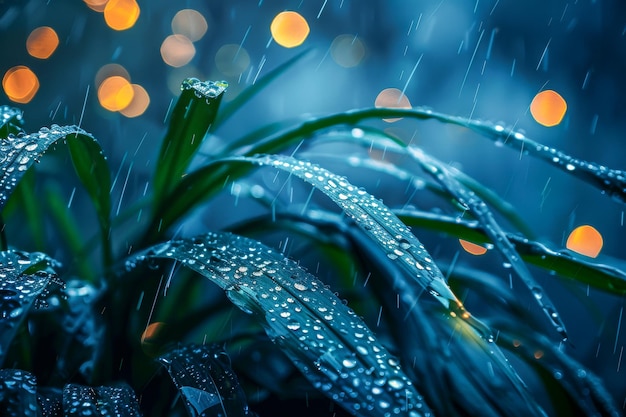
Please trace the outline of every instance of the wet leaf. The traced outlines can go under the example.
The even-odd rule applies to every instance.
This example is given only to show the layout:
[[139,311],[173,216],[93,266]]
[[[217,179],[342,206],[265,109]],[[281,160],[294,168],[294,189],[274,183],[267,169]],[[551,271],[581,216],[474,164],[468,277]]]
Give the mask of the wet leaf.
[[4,361],[8,348],[11,343],[18,328],[30,309],[41,296],[45,296],[45,291],[50,282],[56,278],[54,273],[47,271],[47,267],[58,267],[57,263],[42,253],[28,253],[16,251],[5,251],[0,253],[0,366]]
[[427,407],[401,369],[399,364],[375,338],[367,326],[328,289],[321,282],[294,263],[271,249],[253,240],[225,233],[211,233],[193,238],[176,240],[157,245],[129,259],[126,267],[133,267],[136,263],[153,258],[175,259],[208,278],[225,290],[229,299],[244,312],[258,315],[264,319],[263,324],[269,337],[278,344],[309,381],[323,393],[357,416],[375,416],[390,413],[415,417],[429,413]]
[[48,149],[59,141],[63,141],[67,143],[75,170],[81,182],[90,196],[97,213],[102,233],[106,260],[111,260],[110,245],[108,239],[110,208],[110,175],[106,160],[98,143],[93,137],[81,129],[74,126],[60,127],[52,124],[51,128],[41,128],[38,132],[30,134],[21,134],[0,140],[0,209],[4,207],[9,197],[25,173]]
[[17,134],[22,131],[23,121],[22,111],[16,108],[11,107],[3,104],[0,108],[0,137],[5,138],[12,134]]
[[190,416],[222,416],[241,417],[255,415],[249,411],[244,393],[235,375],[230,366],[230,360],[224,350],[217,345],[205,346],[190,345],[170,352],[158,358],[159,362],[166,368],[185,402],[186,407]]
[[184,79],[181,87],[182,91],[172,111],[167,132],[161,146],[159,156],[156,163],[156,170],[153,177],[154,203],[159,204],[167,193],[178,184],[188,167],[195,153],[203,141],[211,125],[214,121],[221,101],[228,84],[223,81],[203,81],[193,78]]
[[35,377],[31,374],[22,370],[12,369],[0,369],[0,415],[8,417],[37,417],[39,409],[37,401],[37,387]]
[[101,386],[97,387],[91,387],[74,384],[67,384],[63,390],[63,410],[66,417],[100,416],[105,417],[140,417],[139,404],[132,389],[125,385],[114,387]]
[[507,236],[495,219],[493,214],[485,202],[455,179],[444,164],[415,147],[407,147],[407,152],[421,165],[424,170],[430,174],[457,199],[459,203],[467,207],[469,212],[480,222],[482,229],[502,256],[506,265],[516,273],[529,291],[534,299],[544,312],[550,323],[559,335],[565,340],[568,336],[563,322],[553,303],[545,292],[533,277],[525,263],[521,259],[514,246],[509,240]]
[[[526,262],[556,273],[561,276],[614,294],[621,295],[626,293],[626,273],[616,267],[599,262],[592,261],[581,256],[576,256],[564,250],[557,250],[546,244],[524,238],[514,234],[507,233],[507,238],[515,247],[516,251]],[[447,233],[453,236],[477,243],[491,243],[478,221],[459,220],[458,218],[409,209],[403,210],[394,210],[395,214],[406,224],[410,226],[430,229]]]

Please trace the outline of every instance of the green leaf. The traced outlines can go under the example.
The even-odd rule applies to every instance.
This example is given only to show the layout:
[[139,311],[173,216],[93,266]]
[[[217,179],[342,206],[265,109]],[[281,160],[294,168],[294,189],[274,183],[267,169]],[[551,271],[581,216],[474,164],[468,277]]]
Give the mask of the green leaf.
[[12,134],[16,135],[22,131],[23,121],[22,111],[18,109],[6,105],[2,105],[0,108],[0,138],[6,138]]
[[2,251],[0,255],[0,273],[3,277],[0,282],[0,367],[4,361],[9,347],[21,323],[40,296],[45,296],[45,290],[49,283],[56,278],[56,274],[47,269],[60,266],[54,260],[41,253],[28,253],[17,251]]
[[[507,237],[523,260],[529,263],[557,273],[559,275],[604,291],[618,295],[626,294],[626,272],[609,265],[592,261],[588,259],[565,250],[555,250],[546,244],[524,238],[514,234],[507,233]],[[477,244],[492,243],[478,221],[459,220],[458,218],[409,209],[393,211],[405,224],[414,227],[425,228],[445,233]]]
[[[429,413],[428,408],[401,369],[398,363],[377,340],[364,323],[328,289],[320,281],[280,254],[254,240],[225,233],[209,233],[198,237],[171,241],[157,245],[130,258],[127,267],[152,258],[160,258],[176,260],[211,280],[226,291],[228,298],[240,309],[261,318],[267,334],[280,347],[316,388],[357,416],[377,416],[396,408],[417,417]],[[368,400],[374,394],[378,401]]]
[[158,358],[159,362],[166,368],[184,401],[190,416],[213,415],[220,415],[234,417],[242,417],[255,415],[249,411],[245,395],[230,365],[230,359],[222,348],[216,345],[205,345],[201,346],[189,345],[172,351]]
[[46,240],[46,236],[44,224],[44,208],[38,198],[35,186],[35,170],[28,170],[22,178],[8,202],[3,212],[4,217],[8,223],[13,223],[12,218],[15,214],[24,216],[17,219],[20,225],[25,225],[29,232],[29,236],[32,240],[35,250],[41,251],[45,250]]
[[203,141],[211,125],[214,121],[221,101],[228,84],[223,81],[214,82],[210,81],[202,82],[194,77],[183,80],[182,91],[172,111],[167,132],[160,149],[153,180],[154,200],[155,205],[162,203],[162,199],[178,184],[190,164],[195,153]]
[[279,66],[262,77],[256,83],[242,91],[238,96],[222,108],[210,130],[213,131],[228,119],[239,109],[252,98],[264,89],[272,82],[308,54],[312,50],[307,49]]
[[81,129],[75,126],[60,127],[52,124],[51,128],[41,128],[39,132],[26,135],[10,136],[6,139],[0,139],[0,209],[4,208],[9,197],[27,170],[52,146],[61,140],[67,143],[77,176],[90,196],[99,220],[103,243],[104,258],[108,265],[112,260],[109,237],[110,223],[110,175],[106,160],[96,139]]

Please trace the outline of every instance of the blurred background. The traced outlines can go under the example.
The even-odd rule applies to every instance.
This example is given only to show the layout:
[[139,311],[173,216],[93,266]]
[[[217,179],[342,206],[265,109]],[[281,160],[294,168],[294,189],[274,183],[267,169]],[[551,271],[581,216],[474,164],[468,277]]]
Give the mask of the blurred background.
[[[242,89],[307,48],[313,52],[246,105],[217,132],[220,141],[232,140],[262,125],[307,114],[318,115],[373,106],[383,90],[398,104],[429,107],[442,112],[474,119],[489,120],[524,131],[531,138],[579,158],[617,169],[626,169],[624,134],[626,106],[626,10],[620,2],[601,0],[471,0],[236,0],[228,1],[40,0],[0,1],[0,75],[4,78],[0,101],[24,110],[27,132],[52,124],[78,124],[101,141],[113,170],[128,180],[128,191],[121,206],[143,192],[165,128],[164,119],[180,91],[180,81],[189,76],[230,82],[224,101],[232,100]],[[402,120],[387,125],[391,133],[464,171],[511,202],[544,240],[563,248],[570,232],[579,225],[591,225],[603,236],[603,245],[598,260],[625,267],[613,258],[624,258],[624,208],[598,191],[542,163],[462,129],[429,122]],[[621,328],[623,300],[591,290],[586,295],[604,314],[600,320],[580,311],[585,308],[554,282],[555,277],[537,275],[569,324],[575,355],[603,377],[620,404],[626,400],[625,370],[621,361],[626,336]],[[285,10],[296,12],[308,28],[299,45],[292,46],[270,30],[275,17]],[[351,178],[395,208],[407,203],[404,190],[384,189],[378,178]],[[558,109],[550,122],[531,112],[531,102],[547,89],[556,92],[545,106]],[[435,239],[427,249],[447,261],[460,249],[442,248]],[[471,255],[463,253],[458,262],[467,262]]]

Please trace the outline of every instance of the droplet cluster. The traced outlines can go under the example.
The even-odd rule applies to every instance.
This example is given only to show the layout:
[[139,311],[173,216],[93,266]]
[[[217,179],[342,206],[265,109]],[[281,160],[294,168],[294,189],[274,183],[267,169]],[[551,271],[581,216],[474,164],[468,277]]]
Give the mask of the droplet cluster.
[[201,81],[196,78],[187,78],[182,82],[181,87],[181,91],[193,90],[194,94],[199,98],[213,99],[219,96],[227,89],[228,85],[227,81]]
[[358,416],[372,415],[376,411],[382,416],[407,415],[414,417],[428,414],[428,408],[400,367],[398,360],[389,354],[359,317],[318,280],[295,263],[269,248],[253,240],[225,233],[210,233],[198,237],[167,242],[135,256],[126,266],[133,267],[137,262],[146,261],[151,257],[175,259],[210,279],[226,291],[227,296],[245,312],[258,314],[264,318],[266,332],[280,347],[316,388]]

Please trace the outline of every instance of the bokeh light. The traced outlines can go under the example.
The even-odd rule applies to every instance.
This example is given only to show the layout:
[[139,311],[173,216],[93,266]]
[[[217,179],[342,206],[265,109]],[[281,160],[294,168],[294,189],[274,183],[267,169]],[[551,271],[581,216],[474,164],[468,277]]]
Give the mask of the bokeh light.
[[104,10],[104,15],[105,21],[110,28],[120,31],[129,29],[135,24],[140,14],[140,10],[139,6],[135,0],[109,0]]
[[201,13],[192,9],[184,9],[177,12],[173,18],[171,24],[173,34],[183,35],[193,42],[200,40],[205,34],[208,28],[207,21]]
[[579,254],[593,258],[598,257],[603,245],[603,239],[600,233],[593,227],[589,225],[585,225],[575,228],[570,234],[566,243],[566,248]]
[[35,58],[46,59],[51,56],[59,45],[59,39],[57,33],[51,27],[43,26],[33,30],[28,37],[26,43],[26,47],[29,54]]
[[553,90],[545,90],[537,94],[532,101],[530,107],[531,114],[536,121],[543,126],[550,127],[558,125],[564,117],[567,109],[567,104],[563,97]]
[[484,254],[487,252],[487,248],[483,246],[474,243],[461,239],[459,239],[460,244],[465,251],[473,255],[479,256]]
[[163,61],[167,64],[173,67],[180,67],[189,63],[195,55],[196,51],[192,41],[184,35],[176,34],[172,35],[169,35],[163,42],[161,46],[160,51]]
[[100,12],[104,12],[106,5],[109,0],[83,0],[87,5],[89,8],[95,11]]
[[248,53],[244,48],[237,44],[225,44],[217,52],[215,58],[216,67],[221,73],[227,76],[237,76],[244,72],[250,66],[250,58]]
[[[386,88],[379,93],[375,100],[375,107],[380,108],[382,107],[387,108],[394,108],[409,109],[412,107],[410,102],[406,95],[402,93],[402,91],[396,88]],[[400,118],[391,118],[387,119],[382,119],[386,122],[392,123],[402,119]]]
[[275,16],[270,26],[271,35],[276,42],[283,47],[290,48],[296,47],[302,44],[306,39],[310,31],[308,23],[301,15],[296,12],[290,11],[284,11]]
[[167,326],[167,324],[163,322],[155,322],[148,325],[144,331],[141,336],[141,347],[144,352],[149,356],[157,356],[159,352],[159,348],[163,341],[163,335]]
[[365,47],[362,41],[355,35],[344,34],[336,37],[333,41],[330,48],[331,56],[336,63],[341,66],[347,68],[358,66],[365,56]]
[[97,71],[95,78],[95,83],[96,87],[99,87],[105,79],[114,76],[120,76],[130,82],[131,78],[129,73],[124,67],[119,64],[115,63],[111,63],[103,66]]
[[7,70],[2,80],[2,87],[9,99],[17,103],[25,104],[31,101],[37,92],[40,86],[38,78],[30,68],[20,65],[11,68]]
[[111,76],[103,81],[98,88],[98,98],[101,106],[110,111],[119,111],[125,109],[131,102],[134,96],[134,90],[128,80],[120,76]]
[[132,118],[137,117],[141,115],[145,112],[148,107],[150,103],[150,98],[146,90],[141,85],[135,84],[130,84],[133,89],[133,97],[130,103],[124,108],[120,110],[120,113],[127,117]]

